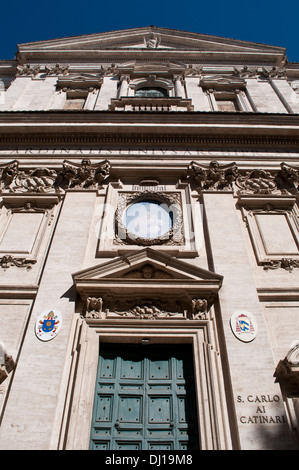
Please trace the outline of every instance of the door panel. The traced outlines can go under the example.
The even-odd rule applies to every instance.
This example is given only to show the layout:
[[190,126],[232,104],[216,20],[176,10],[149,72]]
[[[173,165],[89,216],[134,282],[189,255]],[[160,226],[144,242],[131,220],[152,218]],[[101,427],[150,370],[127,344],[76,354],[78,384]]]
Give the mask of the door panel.
[[91,435],[91,449],[106,450],[177,450],[196,449],[198,442],[193,370],[192,347],[188,345],[180,345],[152,346],[106,344],[101,345]]

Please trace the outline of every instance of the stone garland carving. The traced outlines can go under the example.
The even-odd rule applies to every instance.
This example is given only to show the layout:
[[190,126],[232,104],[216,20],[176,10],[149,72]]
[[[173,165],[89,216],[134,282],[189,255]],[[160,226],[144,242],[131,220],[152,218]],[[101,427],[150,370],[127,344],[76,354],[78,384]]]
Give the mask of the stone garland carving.
[[0,267],[5,271],[12,266],[15,266],[19,268],[26,268],[24,269],[29,270],[31,269],[33,264],[34,264],[38,261],[37,260],[27,259],[25,258],[15,257],[11,255],[5,255],[0,258]]
[[5,165],[0,165],[0,191],[4,193],[14,193],[18,192],[23,193],[43,193],[54,192],[67,189],[98,189],[102,188],[102,183],[108,178],[110,171],[110,162],[106,160],[98,164],[92,165],[88,159],[83,159],[80,165],[66,160],[63,163],[62,169],[58,171],[46,168],[38,168],[31,170],[20,170],[19,166],[19,162],[15,160]]
[[251,194],[261,195],[268,194],[297,194],[299,186],[299,167],[282,162],[280,166],[280,170],[273,174],[262,169],[254,169],[242,175],[235,162],[225,165],[221,165],[216,161],[211,161],[209,165],[201,164],[192,160],[189,166],[188,172],[189,176],[197,186],[197,191],[200,192],[206,190],[221,191],[234,190],[240,195]]
[[265,270],[273,270],[281,268],[286,270],[287,271],[292,272],[294,268],[299,268],[299,260],[296,260],[288,258],[283,258],[280,260],[272,260],[263,264],[264,271]]
[[[134,318],[154,320],[161,318],[174,318],[174,317],[187,320],[189,319],[196,320],[208,320],[208,301],[205,299],[192,299],[190,313],[186,310],[182,309],[179,305],[172,305],[168,302],[165,302],[164,308],[156,305],[151,301],[138,300],[129,302],[124,302],[121,310],[115,307],[103,309],[103,299],[100,297],[88,297],[86,301],[86,307],[83,317],[87,319],[107,319],[108,316],[115,315],[128,318]],[[133,302],[134,306],[131,305]]]
[[18,161],[14,161],[6,166],[0,167],[1,183],[1,191],[6,192],[47,192],[52,190],[56,175],[56,171],[45,168],[37,168],[33,170],[25,171],[20,170]]
[[260,169],[254,169],[246,174],[245,176],[238,176],[235,182],[237,187],[240,188],[239,194],[251,193],[256,194],[270,194],[277,189],[277,185],[274,177],[270,173]]

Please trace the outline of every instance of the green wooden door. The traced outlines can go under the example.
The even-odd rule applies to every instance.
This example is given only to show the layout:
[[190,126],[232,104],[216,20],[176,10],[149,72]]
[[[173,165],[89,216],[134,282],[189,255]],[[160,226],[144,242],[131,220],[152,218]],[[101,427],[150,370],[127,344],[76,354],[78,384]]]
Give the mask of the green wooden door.
[[94,406],[90,448],[101,450],[194,450],[198,448],[197,419],[195,401],[192,351],[191,345],[129,345],[101,344]]

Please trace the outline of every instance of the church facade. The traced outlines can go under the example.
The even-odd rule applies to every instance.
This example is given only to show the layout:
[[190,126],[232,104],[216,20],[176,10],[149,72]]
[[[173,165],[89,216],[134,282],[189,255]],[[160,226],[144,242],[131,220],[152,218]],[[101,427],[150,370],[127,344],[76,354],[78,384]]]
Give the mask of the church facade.
[[284,48],[151,26],[19,45],[15,60],[0,61],[0,180],[1,187],[0,244],[0,449],[119,450],[286,450],[299,448],[299,219],[298,202],[299,168],[299,63],[289,63]]

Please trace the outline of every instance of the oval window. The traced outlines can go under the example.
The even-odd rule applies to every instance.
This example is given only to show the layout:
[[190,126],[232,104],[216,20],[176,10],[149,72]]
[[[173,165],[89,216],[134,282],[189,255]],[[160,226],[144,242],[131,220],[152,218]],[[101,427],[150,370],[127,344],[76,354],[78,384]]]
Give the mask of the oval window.
[[170,211],[167,205],[155,200],[146,200],[134,203],[125,210],[124,217],[124,224],[129,232],[136,237],[151,239],[159,238],[164,236],[169,232],[173,225],[173,216],[172,211]]

